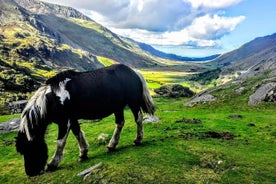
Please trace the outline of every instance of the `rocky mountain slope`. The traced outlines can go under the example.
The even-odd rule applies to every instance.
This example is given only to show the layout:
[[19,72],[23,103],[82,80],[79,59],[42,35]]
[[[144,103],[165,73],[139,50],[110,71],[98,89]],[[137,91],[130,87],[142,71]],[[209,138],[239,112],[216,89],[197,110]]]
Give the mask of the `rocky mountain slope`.
[[129,41],[114,34],[107,29],[72,8],[49,4],[35,0],[0,0],[1,14],[0,13],[1,22],[1,38],[4,43],[13,42],[9,44],[2,44],[0,49],[3,53],[1,54],[11,53],[25,60],[36,60],[51,66],[58,66],[74,68],[81,70],[87,70],[102,67],[97,56],[99,56],[135,67],[149,67],[159,64],[158,59],[150,56],[141,50],[140,47]]
[[218,66],[218,67],[222,69],[221,75],[235,75],[240,78],[244,78],[254,76],[261,74],[267,70],[272,70],[276,68],[276,33],[271,35],[257,38],[245,44],[239,48],[235,50],[228,53],[222,55],[216,59],[211,62]]
[[[263,102],[276,102],[276,33],[271,35],[257,38],[247,43],[235,50],[222,55],[208,64],[217,66],[217,70],[219,73],[212,78],[216,80],[217,85],[198,94],[189,102],[184,105],[191,106],[201,102],[210,102],[216,101],[221,102],[228,98],[228,103],[234,106],[236,102],[240,104],[239,99],[250,105],[256,105]],[[206,76],[197,75],[199,79],[206,78]]]

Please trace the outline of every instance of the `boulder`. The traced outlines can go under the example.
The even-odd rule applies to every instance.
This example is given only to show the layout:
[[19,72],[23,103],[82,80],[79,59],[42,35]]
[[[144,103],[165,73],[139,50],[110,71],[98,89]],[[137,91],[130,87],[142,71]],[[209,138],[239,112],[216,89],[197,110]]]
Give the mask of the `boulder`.
[[14,131],[18,131],[20,124],[21,118],[16,118],[12,119],[6,122],[0,124],[0,133],[5,133]]
[[241,87],[237,89],[235,89],[235,93],[240,94],[245,90],[245,87]]
[[158,123],[160,121],[158,117],[154,115],[148,115],[143,118],[143,123]]
[[256,105],[261,102],[266,101],[275,102],[276,100],[276,82],[270,82],[268,83],[263,85],[256,90],[249,98],[248,104],[251,105]]
[[154,92],[161,96],[174,97],[190,97],[194,95],[195,93],[188,88],[178,84],[173,84],[175,85],[164,85],[159,88],[155,89]]
[[276,77],[276,70],[273,70],[273,71],[269,73],[268,77],[271,78],[272,78]]
[[212,95],[207,93],[203,93],[202,95],[199,95],[194,98],[190,101],[185,103],[184,106],[193,106],[197,104],[197,103],[201,103],[213,101],[216,101],[217,99],[216,97]]

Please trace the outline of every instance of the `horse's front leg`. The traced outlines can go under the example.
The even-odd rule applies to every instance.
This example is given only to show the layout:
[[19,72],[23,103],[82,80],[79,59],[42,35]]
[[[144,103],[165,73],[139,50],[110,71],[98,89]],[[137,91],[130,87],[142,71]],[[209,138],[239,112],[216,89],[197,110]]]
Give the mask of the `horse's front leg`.
[[87,152],[88,154],[88,146],[89,146],[85,138],[85,136],[83,132],[80,127],[79,122],[76,120],[72,119],[70,120],[71,128],[71,129],[74,135],[78,141],[80,153],[79,156],[79,161],[82,161],[88,159]]
[[59,164],[63,157],[63,152],[66,142],[70,129],[70,123],[67,119],[67,122],[65,121],[58,124],[59,131],[58,134],[57,147],[53,157],[52,158],[52,159],[48,165],[47,170],[48,171],[56,170]]

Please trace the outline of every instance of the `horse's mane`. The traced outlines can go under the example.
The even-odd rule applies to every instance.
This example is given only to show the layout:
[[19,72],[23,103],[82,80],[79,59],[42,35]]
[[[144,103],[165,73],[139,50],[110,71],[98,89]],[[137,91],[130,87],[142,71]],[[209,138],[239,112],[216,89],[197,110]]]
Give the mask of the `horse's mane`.
[[60,87],[60,82],[68,80],[68,78],[71,78],[77,74],[79,72],[77,72],[73,70],[68,70],[59,73],[46,81],[46,86],[43,86],[38,89],[28,102],[22,113],[21,118],[20,128],[19,131],[24,132],[25,132],[28,140],[32,140],[31,130],[36,126],[39,126],[39,122],[44,118],[47,112],[46,105],[47,105],[47,101],[46,94],[52,92],[52,90],[54,91]]
[[65,70],[67,71],[63,71],[50,78],[46,81],[46,85],[50,85],[51,87],[56,89],[57,88],[59,87],[59,83],[62,81],[64,81],[69,78],[71,78],[78,74],[79,73],[73,70]]
[[51,92],[51,90],[49,86],[43,86],[38,89],[28,102],[22,113],[21,117],[21,121],[19,131],[24,132],[25,132],[29,141],[32,140],[32,136],[30,133],[30,128],[32,129],[36,126],[38,125],[39,120],[43,119],[45,116],[47,112],[46,105],[46,100],[47,102],[46,95],[47,93]]

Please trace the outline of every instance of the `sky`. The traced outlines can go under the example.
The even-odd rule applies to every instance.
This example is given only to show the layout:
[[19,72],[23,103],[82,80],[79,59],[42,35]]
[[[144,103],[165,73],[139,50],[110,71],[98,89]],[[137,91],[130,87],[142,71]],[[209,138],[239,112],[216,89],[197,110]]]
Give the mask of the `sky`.
[[158,50],[183,56],[194,57],[200,57],[209,56],[215,54],[222,54],[238,48],[245,43],[250,41],[257,37],[270,35],[276,32],[276,0],[42,0],[48,2],[73,7],[100,24],[106,27],[113,32],[122,36],[130,38],[140,42],[146,43],[151,45]]

